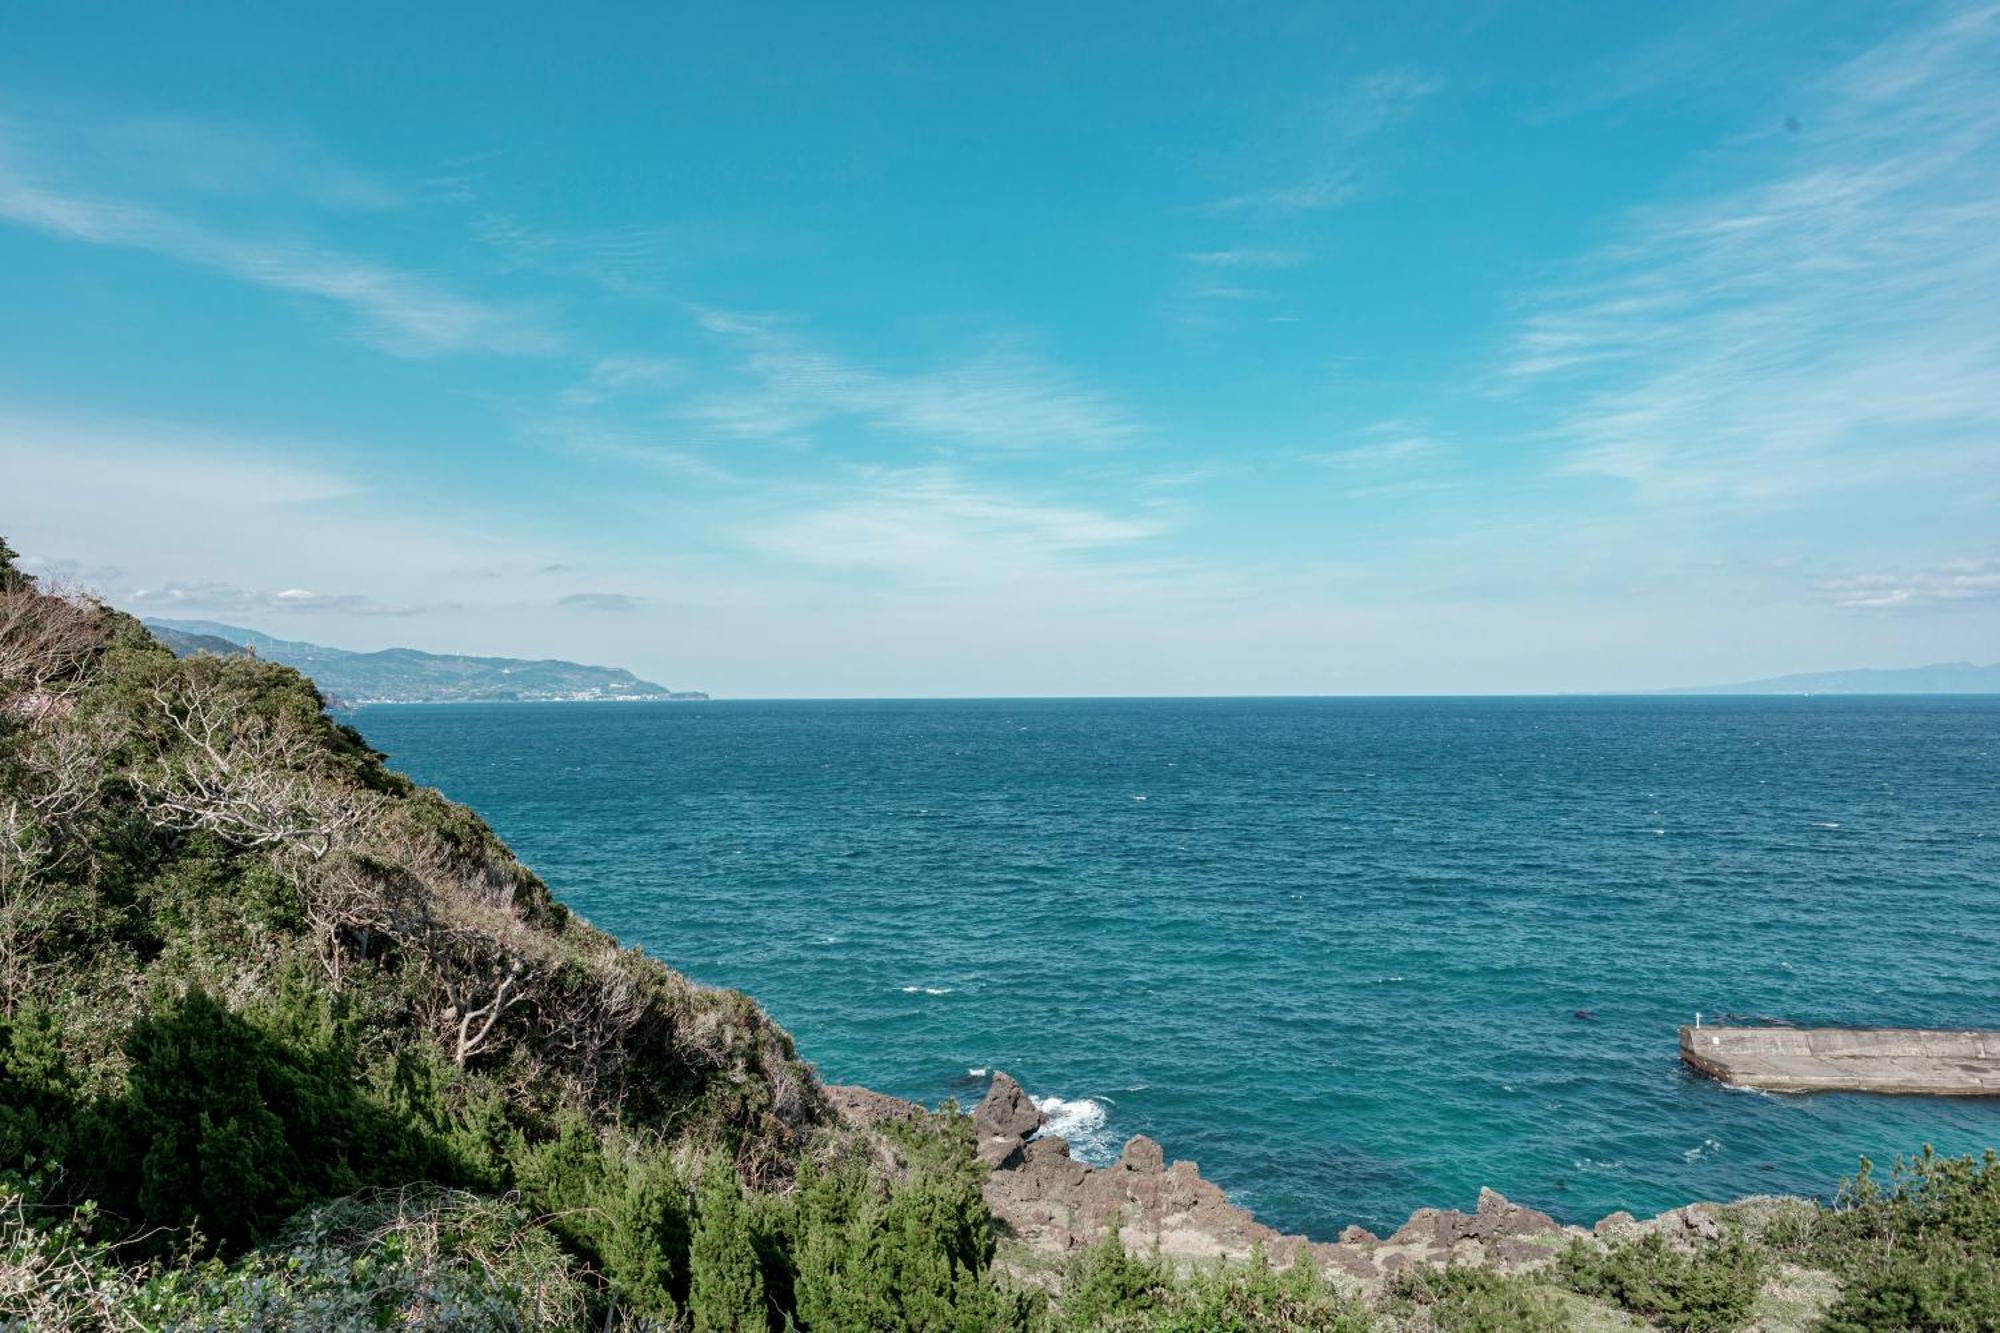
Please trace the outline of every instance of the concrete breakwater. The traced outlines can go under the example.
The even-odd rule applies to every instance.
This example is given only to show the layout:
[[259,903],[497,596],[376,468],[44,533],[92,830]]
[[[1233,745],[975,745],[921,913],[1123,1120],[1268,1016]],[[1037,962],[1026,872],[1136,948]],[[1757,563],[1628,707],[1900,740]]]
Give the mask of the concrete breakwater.
[[1690,1066],[1729,1085],[1778,1092],[1853,1091],[1911,1095],[2000,1096],[2000,1031],[1872,1028],[1682,1027],[1678,1030],[1682,1058]]

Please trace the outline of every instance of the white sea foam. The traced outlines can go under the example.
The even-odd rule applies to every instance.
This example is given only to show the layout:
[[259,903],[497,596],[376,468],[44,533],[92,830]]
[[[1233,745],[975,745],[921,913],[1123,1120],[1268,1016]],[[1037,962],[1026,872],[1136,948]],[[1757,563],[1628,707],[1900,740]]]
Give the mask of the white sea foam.
[[1092,1097],[1069,1099],[1056,1096],[1031,1098],[1047,1118],[1038,1136],[1059,1137],[1068,1142],[1073,1158],[1091,1165],[1107,1165],[1116,1160],[1120,1147],[1107,1125],[1110,1103],[1108,1099]]
[[990,1070],[986,1067],[972,1067],[967,1070],[968,1076],[975,1078],[983,1078],[989,1076]]
[[913,985],[907,985],[900,988],[902,994],[922,994],[930,996],[942,996],[954,993],[954,988],[946,987],[924,987]]
[[1719,1142],[1710,1138],[1683,1153],[1684,1160],[1693,1161],[1709,1153],[1722,1151],[1723,1145]]

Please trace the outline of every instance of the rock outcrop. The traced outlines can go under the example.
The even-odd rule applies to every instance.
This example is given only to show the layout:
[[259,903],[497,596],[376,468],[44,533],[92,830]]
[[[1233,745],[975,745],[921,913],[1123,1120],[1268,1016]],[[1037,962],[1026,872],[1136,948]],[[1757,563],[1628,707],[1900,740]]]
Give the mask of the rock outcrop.
[[977,1156],[990,1167],[998,1168],[1017,1164],[1024,1146],[1046,1123],[1045,1116],[1016,1081],[1004,1072],[995,1074],[989,1090],[972,1114]]
[[[1233,1203],[1189,1161],[1167,1162],[1162,1145],[1142,1135],[1129,1140],[1115,1165],[1099,1168],[1074,1160],[1064,1139],[1043,1134],[1046,1119],[1015,1080],[1001,1072],[972,1114],[978,1156],[992,1168],[984,1195],[995,1216],[1015,1239],[1037,1251],[1061,1254],[1089,1247],[1115,1226],[1128,1250],[1159,1254],[1177,1264],[1246,1259],[1260,1245],[1275,1266],[1286,1267],[1307,1255],[1325,1271],[1363,1280],[1378,1279],[1415,1264],[1476,1263],[1516,1270],[1546,1263],[1564,1238],[1589,1234],[1483,1189],[1475,1213],[1422,1209],[1386,1241],[1359,1227],[1348,1227],[1334,1244],[1276,1231]],[[830,1087],[828,1097],[852,1120],[865,1126],[924,1113],[918,1105],[858,1088]]]

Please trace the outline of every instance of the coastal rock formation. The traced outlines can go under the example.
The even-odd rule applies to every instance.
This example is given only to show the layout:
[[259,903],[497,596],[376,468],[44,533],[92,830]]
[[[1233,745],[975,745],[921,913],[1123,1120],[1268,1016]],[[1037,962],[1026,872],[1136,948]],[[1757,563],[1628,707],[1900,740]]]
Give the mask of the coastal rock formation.
[[1016,1081],[1003,1072],[995,1075],[988,1092],[972,1113],[978,1158],[992,1168],[1014,1163],[1027,1142],[1045,1124],[1045,1116]]
[[[1281,1269],[1308,1255],[1323,1271],[1367,1281],[1419,1264],[1472,1263],[1517,1270],[1546,1264],[1563,1238],[1589,1234],[1560,1225],[1544,1213],[1512,1203],[1493,1190],[1482,1190],[1474,1213],[1422,1208],[1386,1241],[1359,1227],[1348,1227],[1334,1244],[1278,1232],[1228,1200],[1221,1188],[1202,1177],[1195,1162],[1167,1162],[1162,1145],[1143,1135],[1128,1140],[1116,1164],[1099,1168],[1074,1160],[1064,1139],[1041,1133],[1047,1121],[1015,1079],[1001,1072],[972,1114],[978,1156],[992,1168],[985,1191],[987,1204],[1011,1236],[1032,1250],[1057,1256],[1090,1247],[1114,1226],[1128,1250],[1158,1254],[1179,1265],[1248,1258],[1259,1247]],[[924,1114],[921,1106],[860,1088],[828,1087],[828,1097],[849,1120],[863,1127]]]

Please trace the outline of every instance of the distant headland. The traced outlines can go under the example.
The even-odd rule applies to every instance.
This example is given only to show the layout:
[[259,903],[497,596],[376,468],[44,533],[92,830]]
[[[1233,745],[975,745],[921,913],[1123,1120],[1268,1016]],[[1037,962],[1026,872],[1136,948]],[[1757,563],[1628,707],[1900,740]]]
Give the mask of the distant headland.
[[146,620],[147,627],[180,657],[205,652],[223,656],[251,654],[301,671],[336,705],[488,702],[702,701],[709,697],[701,691],[676,690],[641,679],[624,669],[552,659],[536,660],[431,653],[407,648],[357,652],[300,641],[284,640],[256,631],[209,620]]
[[1960,662],[1908,668],[1877,668],[1793,674],[1741,683],[1677,688],[1661,692],[1676,694],[2000,694],[2000,663],[1985,666]]

